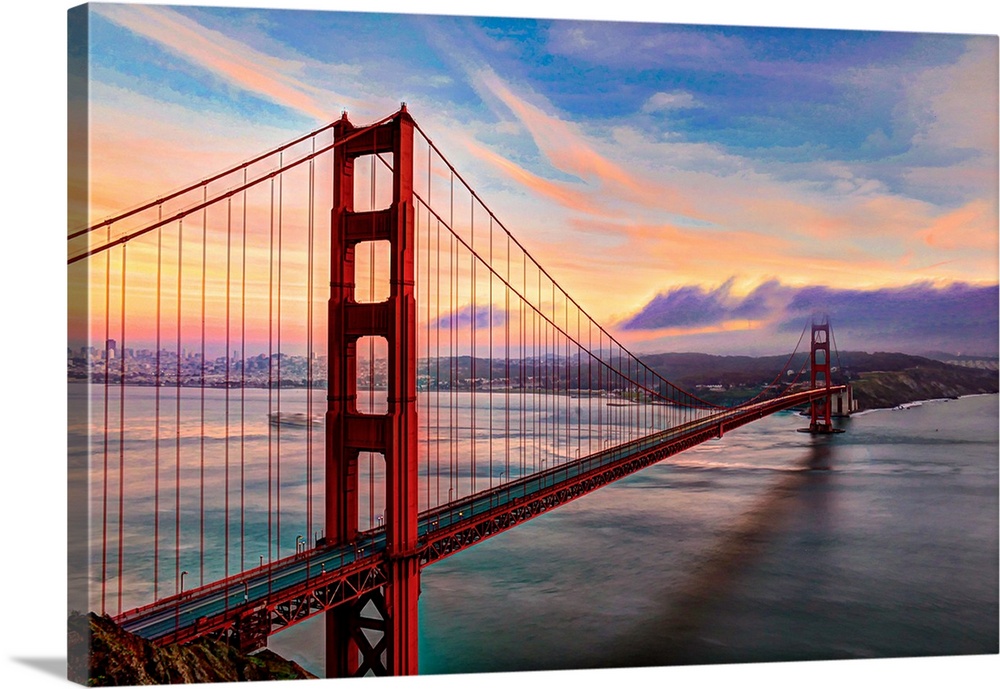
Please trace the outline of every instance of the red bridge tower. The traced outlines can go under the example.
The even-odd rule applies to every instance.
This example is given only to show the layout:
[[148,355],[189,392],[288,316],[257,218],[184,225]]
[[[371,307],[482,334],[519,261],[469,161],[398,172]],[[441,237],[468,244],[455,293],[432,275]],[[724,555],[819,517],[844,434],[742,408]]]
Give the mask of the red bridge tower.
[[[813,321],[811,329],[810,380],[812,389],[831,387],[830,343],[829,322],[825,317],[821,323]],[[807,432],[820,434],[835,433],[841,430],[833,428],[831,416],[831,400],[830,395],[814,399],[811,404],[810,413],[810,424]]]
[[[385,517],[387,582],[382,588],[352,603],[339,606],[326,614],[327,676],[334,677],[362,675],[371,670],[377,675],[412,675],[417,673],[417,629],[419,570],[416,556],[418,500],[416,389],[416,305],[414,293],[413,122],[404,105],[392,120],[365,130],[356,129],[344,115],[335,126],[335,138],[354,137],[336,149],[334,160],[334,204],[331,228],[331,290],[329,304],[328,405],[326,416],[326,538],[332,545],[354,542],[359,531],[358,453],[376,452],[384,456],[386,483]],[[384,337],[388,346],[388,409],[386,414],[360,414],[357,409],[357,344],[360,337]],[[389,299],[379,303],[355,302],[355,245],[369,241],[387,241],[391,249]],[[392,154],[392,203],[384,210],[354,212],[354,162],[359,156]],[[381,631],[382,636],[372,645],[363,630]],[[378,617],[370,617],[372,605]]]

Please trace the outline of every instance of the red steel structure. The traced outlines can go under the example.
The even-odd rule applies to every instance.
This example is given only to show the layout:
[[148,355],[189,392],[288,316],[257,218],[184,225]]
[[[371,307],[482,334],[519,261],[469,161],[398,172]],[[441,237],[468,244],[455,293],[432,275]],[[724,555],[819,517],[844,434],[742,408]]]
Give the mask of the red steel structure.
[[[354,676],[372,670],[377,674],[408,675],[417,673],[417,601],[419,586],[417,551],[418,477],[416,371],[416,303],[414,295],[413,122],[404,105],[395,118],[368,129],[334,152],[334,207],[331,221],[328,408],[326,414],[326,535],[332,545],[345,545],[357,540],[359,519],[358,458],[361,452],[380,453],[385,462],[386,581],[380,588],[326,614],[327,672],[330,677]],[[384,414],[360,414],[357,407],[357,344],[360,337],[384,337],[388,346],[388,411]],[[360,242],[387,241],[391,252],[389,298],[380,303],[356,303],[355,254]],[[391,206],[382,210],[355,211],[355,160],[360,156],[392,155],[393,167]],[[345,137],[355,130],[345,114],[335,127],[335,137]],[[364,634],[365,628],[382,632],[382,640],[373,645]]]
[[[811,326],[810,371],[810,388],[815,389],[824,388],[828,391],[831,387],[830,332],[829,321],[823,318],[822,322],[813,322]],[[829,394],[813,399],[810,405],[810,418],[809,433],[829,433],[834,432],[831,415],[831,404]]]
[[[86,278],[104,312],[91,325],[108,351],[92,360],[86,393],[93,409],[77,473],[88,486],[94,526],[78,534],[90,549],[84,600],[131,631],[162,644],[216,635],[247,651],[266,646],[268,635],[312,617],[324,615],[328,676],[417,673],[417,606],[421,568],[663,459],[785,408],[810,405],[813,432],[832,430],[829,396],[844,388],[831,385],[829,321],[812,324],[809,389],[784,376],[801,344],[760,396],[731,409],[709,404],[662,378],[587,314],[511,233],[403,108],[366,127],[342,118],[226,171],[68,235],[70,274]],[[304,370],[297,372],[284,347],[295,328],[307,334]],[[314,393],[327,399],[323,416],[313,418]],[[376,246],[384,249],[388,265],[376,270]],[[312,296],[328,276],[330,295]],[[144,336],[153,354],[137,355]]]

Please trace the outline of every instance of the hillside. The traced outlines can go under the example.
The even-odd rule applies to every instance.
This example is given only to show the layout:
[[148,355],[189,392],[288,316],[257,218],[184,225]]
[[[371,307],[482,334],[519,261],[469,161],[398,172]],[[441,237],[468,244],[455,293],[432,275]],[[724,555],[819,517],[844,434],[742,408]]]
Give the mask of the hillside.
[[912,401],[949,397],[953,398],[971,394],[986,393],[996,393],[998,389],[996,372],[985,371],[957,366],[950,366],[944,369],[919,366],[903,370],[891,371],[875,371],[862,373],[859,378],[851,381],[854,397],[858,402],[859,410],[894,407]]
[[[68,639],[68,679],[92,686],[114,686],[297,679],[316,678],[294,662],[289,661],[266,649],[251,655],[243,655],[227,644],[207,639],[184,645],[155,646],[146,640],[125,631],[108,618],[91,613],[85,615],[73,613],[69,616]],[[87,638],[91,638],[88,664]]]
[[[831,361],[833,383],[852,382],[861,409],[888,407],[923,399],[998,392],[997,359],[940,354],[949,360],[900,353],[847,351],[834,354]],[[418,368],[421,390],[481,390],[513,388],[560,390],[609,388],[609,377],[602,375],[587,357],[562,357],[550,355],[543,358],[514,359],[510,361],[462,356],[419,361]],[[808,383],[808,351],[790,359],[787,355],[758,357],[713,355],[700,353],[667,353],[642,355],[640,359],[661,376],[707,401],[723,405],[737,404],[759,393],[769,384]]]
[[[891,407],[918,400],[998,392],[997,366],[977,360],[973,367],[966,362],[949,362],[909,354],[880,352],[840,352],[831,362],[836,369],[832,376],[835,383],[851,382],[859,410]],[[797,355],[789,364],[787,357],[776,356],[766,357],[720,356],[690,353],[643,356],[644,361],[667,379],[698,392],[703,398],[720,403],[733,403],[774,380],[774,376],[787,364],[784,380],[790,380],[787,370],[798,372],[807,361],[808,354]],[[697,388],[709,385],[724,386],[725,391],[702,391]],[[800,380],[809,380],[807,371]]]

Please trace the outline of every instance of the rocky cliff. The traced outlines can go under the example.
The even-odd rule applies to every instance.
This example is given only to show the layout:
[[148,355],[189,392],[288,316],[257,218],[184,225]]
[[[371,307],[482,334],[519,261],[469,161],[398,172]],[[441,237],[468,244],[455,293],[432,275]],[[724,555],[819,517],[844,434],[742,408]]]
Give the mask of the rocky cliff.
[[874,371],[862,373],[858,378],[851,381],[854,397],[858,401],[859,410],[894,407],[906,403],[920,400],[958,397],[966,395],[998,392],[998,377],[996,372],[952,366],[946,368],[917,366],[903,370],[891,371]]
[[74,613],[69,616],[68,641],[68,679],[90,686],[117,686],[316,678],[294,662],[286,660],[266,649],[251,655],[242,654],[226,644],[206,639],[183,645],[155,646],[146,640],[124,631],[109,618],[90,613],[86,615]]

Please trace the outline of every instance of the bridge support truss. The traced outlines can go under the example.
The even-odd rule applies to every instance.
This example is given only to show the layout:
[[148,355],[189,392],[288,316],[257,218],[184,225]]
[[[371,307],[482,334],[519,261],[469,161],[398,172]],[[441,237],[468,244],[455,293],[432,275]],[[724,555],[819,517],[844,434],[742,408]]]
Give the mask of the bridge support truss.
[[[329,305],[328,406],[326,416],[326,538],[331,545],[354,542],[359,531],[359,452],[379,453],[384,457],[386,480],[385,520],[386,542],[386,583],[378,589],[326,613],[327,676],[336,677],[373,674],[404,675],[417,674],[417,602],[419,590],[419,565],[417,555],[418,474],[416,400],[416,306],[414,289],[413,122],[404,107],[388,122],[363,129],[354,128],[345,115],[335,126],[335,136],[350,139],[336,149],[334,161],[334,204],[331,227],[331,291]],[[357,407],[357,344],[361,337],[384,337],[388,350],[388,393],[386,414],[361,414]],[[359,242],[388,241],[390,257],[389,298],[378,303],[358,303],[355,299],[355,253]],[[354,168],[357,157],[392,155],[392,202],[387,209],[354,212]]]

